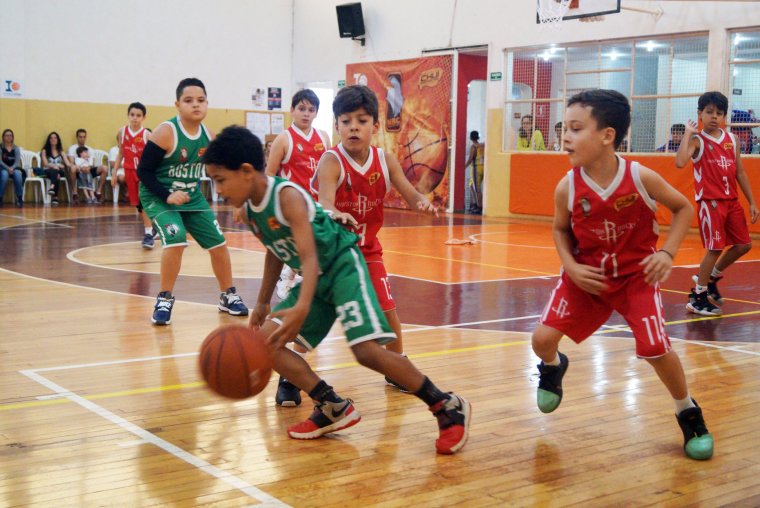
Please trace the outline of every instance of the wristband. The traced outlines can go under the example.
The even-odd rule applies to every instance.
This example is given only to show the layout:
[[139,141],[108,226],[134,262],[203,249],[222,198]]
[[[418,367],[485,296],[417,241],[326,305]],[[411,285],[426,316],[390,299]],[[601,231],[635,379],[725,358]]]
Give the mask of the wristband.
[[671,259],[672,260],[674,260],[674,255],[672,254],[668,251],[664,249],[660,249],[656,252],[662,252],[668,255]]

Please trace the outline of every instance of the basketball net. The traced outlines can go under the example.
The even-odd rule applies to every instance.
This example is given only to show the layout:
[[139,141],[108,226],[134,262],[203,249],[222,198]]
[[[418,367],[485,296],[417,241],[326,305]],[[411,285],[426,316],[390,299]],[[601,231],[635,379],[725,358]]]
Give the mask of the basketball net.
[[549,27],[558,30],[561,28],[561,21],[569,9],[570,1],[572,0],[538,0],[537,9],[537,13],[539,21],[542,26]]

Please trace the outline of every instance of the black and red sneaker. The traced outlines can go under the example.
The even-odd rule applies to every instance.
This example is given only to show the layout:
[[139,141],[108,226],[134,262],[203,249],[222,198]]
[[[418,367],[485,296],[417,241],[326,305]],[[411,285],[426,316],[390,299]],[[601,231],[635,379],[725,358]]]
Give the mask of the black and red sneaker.
[[305,440],[318,438],[325,434],[345,429],[356,424],[361,420],[361,416],[349,399],[338,402],[325,401],[319,404],[315,405],[313,412],[306,421],[293,425],[288,428],[288,435],[294,439],[301,439]]
[[455,394],[450,393],[450,398],[439,402],[429,408],[438,421],[439,431],[439,436],[436,442],[436,451],[440,454],[453,454],[463,447],[466,442],[468,437],[471,413],[471,404],[465,399]]

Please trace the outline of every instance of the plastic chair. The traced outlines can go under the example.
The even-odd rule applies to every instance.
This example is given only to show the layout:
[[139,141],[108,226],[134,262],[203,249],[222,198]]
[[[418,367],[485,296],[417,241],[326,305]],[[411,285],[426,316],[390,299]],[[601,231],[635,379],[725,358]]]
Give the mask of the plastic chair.
[[[206,182],[208,191],[208,197],[213,203],[219,200],[218,195],[215,190],[215,185],[213,179],[207,176],[204,167],[200,180],[201,188],[201,192],[203,192],[203,183]],[[204,192],[204,197],[206,194]]]
[[50,202],[46,190],[46,185],[43,178],[35,176],[32,170],[33,167],[39,167],[41,164],[41,158],[39,153],[22,149],[21,150],[22,168],[26,173],[27,177],[24,183],[23,193],[26,200],[27,186],[31,184],[34,195],[35,202],[39,201],[39,197],[41,196],[43,204]]

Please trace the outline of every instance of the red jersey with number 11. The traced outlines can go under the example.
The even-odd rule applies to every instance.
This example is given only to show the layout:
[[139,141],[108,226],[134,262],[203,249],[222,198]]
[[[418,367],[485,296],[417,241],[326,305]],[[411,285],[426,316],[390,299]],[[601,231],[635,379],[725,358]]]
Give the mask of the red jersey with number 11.
[[127,170],[136,170],[145,147],[145,128],[140,129],[137,133],[132,133],[128,125],[122,128],[121,142],[122,146],[123,167]]
[[309,133],[304,133],[292,125],[285,131],[288,138],[288,148],[286,154],[281,163],[280,176],[300,186],[309,192],[316,201],[319,196],[315,184],[316,171],[319,160],[329,145],[328,140],[322,138],[320,132],[313,127]]
[[737,199],[738,195],[736,187],[736,144],[734,135],[721,129],[720,135],[716,138],[702,131],[695,135],[699,142],[699,147],[696,157],[692,158],[694,169],[695,201],[709,199]]
[[658,237],[658,227],[655,217],[656,203],[647,193],[640,179],[638,163],[619,158],[618,172],[607,188],[603,189],[587,175],[583,168],[575,167],[568,172],[569,183],[568,208],[571,214],[571,228],[576,241],[574,256],[579,263],[602,268],[608,278],[620,277],[642,271],[641,260],[656,251],[656,244]]
[[359,165],[345,150],[341,143],[327,152],[335,156],[339,161],[341,169],[335,196],[335,206],[339,211],[351,214],[358,223],[358,227],[354,228],[354,232],[360,236],[359,247],[368,262],[382,259],[382,247],[376,235],[384,223],[384,211],[383,200],[391,185],[387,166],[383,150],[371,145],[368,158],[364,165]]

